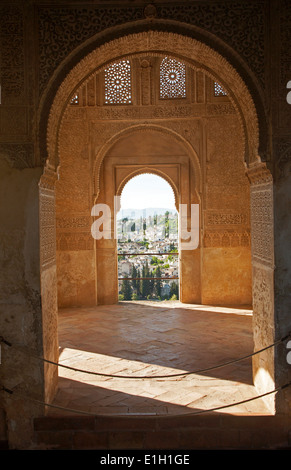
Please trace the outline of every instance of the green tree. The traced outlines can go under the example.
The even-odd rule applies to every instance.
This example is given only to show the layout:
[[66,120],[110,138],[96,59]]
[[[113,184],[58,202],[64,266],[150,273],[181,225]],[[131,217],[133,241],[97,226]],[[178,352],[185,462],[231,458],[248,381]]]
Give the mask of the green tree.
[[[141,280],[139,279],[137,279],[136,284],[136,292],[139,299],[141,296]],[[138,278],[140,277],[140,273],[139,269],[136,269],[136,277]]]
[[[141,294],[143,298],[147,298],[151,293],[151,283],[150,279],[142,279],[141,288]],[[142,278],[149,278],[151,274],[150,271],[148,264],[148,262],[146,259],[146,264],[143,266],[142,271]]]
[[[133,264],[131,272],[131,276],[132,278],[136,278],[137,276],[137,270],[134,264]],[[136,279],[132,279],[132,286],[135,291],[137,287],[137,281]]]
[[169,221],[169,211],[166,211],[165,216],[165,238],[168,238],[169,236],[169,226],[170,228]]
[[171,299],[174,295],[175,296],[177,300],[179,297],[179,293],[178,284],[176,282],[172,282],[170,289],[170,297]]
[[121,294],[123,295],[124,300],[131,300],[132,295],[132,291],[131,284],[128,278],[125,277],[122,282],[121,290]]
[[171,243],[169,248],[170,250],[170,252],[177,252],[178,250],[174,243]]
[[[161,293],[162,283],[161,279],[156,279],[154,285],[154,292],[157,298],[161,297]],[[158,266],[155,271],[155,276],[156,278],[160,278],[161,276],[161,270],[160,266]]]
[[123,218],[121,222],[122,222],[122,234],[124,230],[124,227],[126,223],[128,220],[128,218],[126,217],[124,218]]

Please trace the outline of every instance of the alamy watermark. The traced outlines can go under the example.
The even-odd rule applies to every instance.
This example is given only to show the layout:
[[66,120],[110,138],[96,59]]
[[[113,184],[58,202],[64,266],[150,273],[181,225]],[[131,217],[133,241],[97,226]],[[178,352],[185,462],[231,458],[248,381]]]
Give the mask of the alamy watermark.
[[[179,246],[180,250],[194,250],[198,248],[199,244],[199,231],[200,221],[199,204],[191,204],[189,209],[189,204],[180,204],[178,214]],[[120,196],[114,196],[114,213],[112,217],[112,211],[109,205],[101,203],[94,205],[91,212],[91,216],[98,217],[98,219],[94,221],[91,227],[91,231],[92,237],[96,240],[117,238],[117,232],[116,217],[117,213],[120,209]]]

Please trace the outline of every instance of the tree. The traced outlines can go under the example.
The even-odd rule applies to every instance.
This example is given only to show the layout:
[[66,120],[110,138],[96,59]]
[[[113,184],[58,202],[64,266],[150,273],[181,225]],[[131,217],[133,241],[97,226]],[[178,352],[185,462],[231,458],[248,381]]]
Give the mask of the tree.
[[169,236],[169,211],[166,211],[165,216],[165,238],[168,238]]
[[[136,291],[138,298],[141,296],[141,280],[139,279],[137,279],[136,284]],[[140,273],[139,269],[136,269],[136,277],[138,278],[140,277]]]
[[[134,264],[132,266],[131,276],[132,278],[136,278],[137,276],[137,270]],[[133,289],[136,289],[137,287],[137,281],[136,279],[132,279],[132,285]]]
[[[150,293],[151,289],[151,281],[148,279],[142,279],[141,288],[141,294],[143,298],[147,298]],[[146,259],[146,264],[143,266],[142,271],[142,278],[147,278],[150,276],[150,272],[148,264],[148,262]]]
[[178,250],[175,244],[174,243],[170,243],[170,248],[169,246],[170,252],[177,252]]
[[179,297],[179,293],[178,284],[176,282],[172,282],[170,289],[170,297],[171,299],[174,295],[175,296],[177,300]]
[[129,278],[124,278],[122,282],[121,290],[121,294],[123,295],[124,300],[131,300],[132,294],[132,290],[130,282],[128,279]]
[[[154,285],[154,292],[157,298],[158,296],[158,299],[161,295],[162,284],[161,279],[156,279]],[[161,270],[160,266],[158,266],[155,271],[155,276],[156,278],[160,278],[161,276]]]
[[123,218],[121,222],[122,222],[122,234],[124,230],[124,227],[126,223],[128,220],[128,218],[126,217],[124,218]]

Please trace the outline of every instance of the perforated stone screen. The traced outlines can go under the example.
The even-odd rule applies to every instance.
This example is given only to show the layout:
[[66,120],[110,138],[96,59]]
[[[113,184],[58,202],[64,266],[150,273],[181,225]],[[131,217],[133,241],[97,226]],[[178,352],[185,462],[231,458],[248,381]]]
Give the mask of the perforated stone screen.
[[160,98],[165,99],[182,98],[186,98],[186,69],[185,64],[176,60],[172,58],[165,57],[162,61],[160,65]]
[[123,60],[118,62],[110,64],[104,71],[105,83],[105,104],[129,104],[132,102],[131,79],[131,65],[129,60]]
[[218,82],[214,82],[214,95],[217,96],[226,96],[227,94],[227,93],[224,89]]
[[79,104],[79,94],[77,93],[75,93],[71,99],[70,102],[71,105],[75,105]]

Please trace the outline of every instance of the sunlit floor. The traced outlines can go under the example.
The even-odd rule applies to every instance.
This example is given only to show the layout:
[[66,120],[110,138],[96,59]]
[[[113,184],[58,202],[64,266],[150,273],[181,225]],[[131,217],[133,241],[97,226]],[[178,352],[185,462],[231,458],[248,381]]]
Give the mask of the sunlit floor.
[[[252,383],[252,367],[250,358],[221,367],[206,371],[208,368],[244,357],[253,352],[252,331],[252,311],[248,309],[235,309],[168,302],[122,302],[117,305],[88,308],[78,308],[62,309],[59,313],[59,329],[60,363],[78,369],[74,371],[59,366],[59,388],[53,404],[59,408],[49,408],[49,414],[60,414],[60,409],[67,408],[72,415],[72,410],[101,415],[166,415],[195,414],[216,409],[221,413],[252,415],[268,415],[269,411],[261,398],[235,405],[258,395]],[[95,372],[88,374],[78,370]],[[125,376],[130,378],[110,377],[115,376]],[[177,374],[177,377],[163,377]]]

